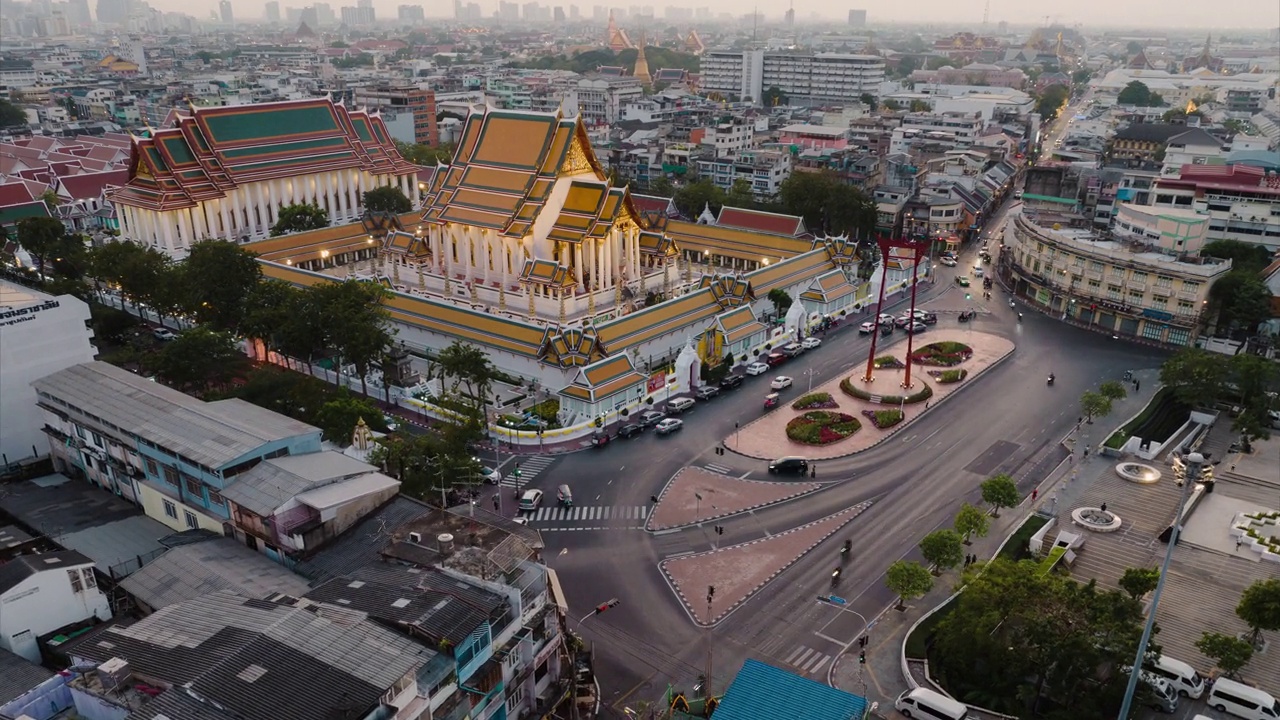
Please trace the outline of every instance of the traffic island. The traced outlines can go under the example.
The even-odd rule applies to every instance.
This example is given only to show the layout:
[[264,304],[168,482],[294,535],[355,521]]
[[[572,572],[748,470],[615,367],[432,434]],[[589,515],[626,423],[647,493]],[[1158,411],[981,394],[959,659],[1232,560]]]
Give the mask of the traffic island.
[[739,479],[693,467],[686,467],[677,472],[663,489],[647,520],[646,530],[657,532],[724,518],[728,516],[761,508],[795,498],[817,490],[821,484],[808,482],[768,482]]
[[[824,383],[793,399],[783,396],[783,402],[723,439],[724,448],[743,456],[762,459],[796,456],[813,461],[849,456],[873,447],[908,425],[1013,353],[1015,344],[992,334],[959,329],[931,330],[916,339],[919,344],[913,348],[912,387],[904,389],[906,351],[904,334],[875,359],[871,381],[865,380],[865,358],[847,370],[843,377]],[[806,422],[803,418],[813,412],[820,399],[822,410],[832,416],[841,415],[868,419],[850,432],[852,423],[837,427],[834,432],[821,433],[823,423]],[[788,374],[786,364],[779,369],[779,374]],[[803,364],[803,356],[789,362]]]
[[708,627],[716,625],[816,546],[836,533],[854,518],[870,506],[871,502],[863,502],[814,522],[758,540],[701,553],[663,560],[658,564],[666,580],[681,602],[690,618],[699,626]]

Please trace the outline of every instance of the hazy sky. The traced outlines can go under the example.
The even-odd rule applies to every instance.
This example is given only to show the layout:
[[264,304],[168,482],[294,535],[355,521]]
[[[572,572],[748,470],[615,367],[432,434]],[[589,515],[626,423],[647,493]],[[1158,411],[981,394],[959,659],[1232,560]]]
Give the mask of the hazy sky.
[[[1084,0],[1033,2],[1022,0],[990,0],[990,22],[1004,21],[1017,24],[1043,23],[1047,14],[1052,22],[1066,24],[1159,27],[1184,27],[1200,29],[1280,27],[1280,0],[1126,0]],[[816,13],[833,18],[845,18],[849,8],[866,8],[870,25],[882,21],[978,24],[982,19],[985,0],[914,0],[908,3],[860,0],[793,0],[798,18],[802,20]],[[622,7],[652,5],[660,21],[665,6],[708,7],[715,13],[732,12],[739,15],[749,12],[750,5],[742,0],[538,0],[546,6],[578,4],[583,16],[589,18],[593,4]],[[416,3],[412,0],[375,0],[374,4],[380,17],[394,18],[397,4],[422,4],[428,16],[444,17],[452,15],[452,0],[432,0]],[[153,6],[165,10],[200,12],[194,8],[204,7],[203,16],[216,9],[216,0],[149,0]],[[262,17],[263,0],[232,0],[235,16],[246,19]],[[789,0],[751,0],[767,16],[781,16]],[[478,0],[487,15],[496,10],[498,0]],[[309,5],[313,0],[280,0],[282,7]],[[336,11],[342,5],[356,5],[355,0],[327,0]]]

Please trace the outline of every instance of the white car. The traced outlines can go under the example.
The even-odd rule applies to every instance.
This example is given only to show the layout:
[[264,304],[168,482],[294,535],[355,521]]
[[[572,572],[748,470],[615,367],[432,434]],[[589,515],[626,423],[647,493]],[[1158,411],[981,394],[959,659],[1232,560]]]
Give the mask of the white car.
[[892,325],[895,319],[893,315],[887,314],[881,314],[878,316],[878,320],[881,325]]
[[793,378],[786,376],[777,376],[772,380],[770,387],[774,390],[780,390],[788,388],[793,385]]
[[820,346],[822,341],[816,337],[811,336],[804,339],[801,343],[802,348],[807,350],[816,348]]
[[683,397],[670,400],[667,404],[668,411],[675,413],[681,413],[686,411],[695,405],[695,400],[691,398]]
[[176,339],[177,335],[167,328],[160,327],[162,328],[154,328],[152,335],[158,340],[166,342]]
[[974,275],[980,278],[984,276],[984,271],[982,267],[976,266],[973,270]]
[[876,328],[877,324],[875,321],[870,321],[860,324],[859,330],[861,334],[869,334],[874,332]]
[[655,431],[659,436],[671,434],[683,428],[683,421],[675,418],[668,418],[659,422],[655,427]]
[[496,485],[500,483],[502,476],[500,472],[492,468],[486,466],[482,466],[479,472],[481,477],[486,483]]
[[769,370],[769,366],[765,363],[761,362],[754,362],[748,365],[747,364],[745,371],[747,375],[753,376],[757,376],[765,373]]
[[522,512],[531,512],[536,510],[540,507],[543,496],[543,492],[538,489],[528,489],[521,496],[518,503],[518,509]]
[[957,261],[953,258],[948,257],[944,257],[940,259],[940,263],[945,266],[949,267],[953,267],[957,266]]

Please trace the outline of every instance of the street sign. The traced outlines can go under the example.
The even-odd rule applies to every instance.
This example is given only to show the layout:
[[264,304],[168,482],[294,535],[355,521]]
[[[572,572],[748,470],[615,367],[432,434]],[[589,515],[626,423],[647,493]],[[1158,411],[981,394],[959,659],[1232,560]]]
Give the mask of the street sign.
[[847,605],[847,600],[841,597],[833,595],[829,595],[827,600],[833,604],[840,605]]

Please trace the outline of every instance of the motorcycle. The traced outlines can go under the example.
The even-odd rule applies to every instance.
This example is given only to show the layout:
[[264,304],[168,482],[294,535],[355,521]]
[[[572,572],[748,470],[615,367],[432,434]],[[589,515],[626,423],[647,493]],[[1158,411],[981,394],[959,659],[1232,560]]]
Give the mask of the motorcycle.
[[969,322],[973,315],[971,312],[966,311],[960,313],[958,317],[959,322]]
[[1055,376],[1052,374],[1050,374],[1047,379],[1047,383],[1048,387],[1053,385],[1055,380]]
[[842,568],[836,568],[831,575],[831,584],[834,588],[839,582],[840,578],[842,574]]
[[1018,313],[1018,322],[1021,323],[1023,319],[1023,317],[1022,313]]

